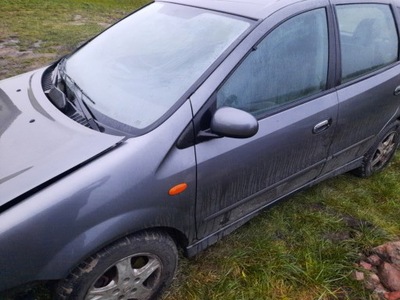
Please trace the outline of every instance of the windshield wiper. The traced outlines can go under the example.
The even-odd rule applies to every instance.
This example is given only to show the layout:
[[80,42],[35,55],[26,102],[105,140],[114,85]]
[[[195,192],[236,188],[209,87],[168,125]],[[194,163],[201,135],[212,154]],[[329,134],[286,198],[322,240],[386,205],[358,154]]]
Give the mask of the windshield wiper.
[[[75,111],[82,115],[87,121],[90,127],[98,131],[101,131],[98,125],[95,120],[95,118],[88,107],[83,98],[87,99],[89,101],[94,104],[96,103],[91,99],[85,93],[65,71],[65,66],[66,60],[64,57],[58,64],[54,70],[52,75],[52,79],[53,87],[47,92],[54,105],[63,111],[67,105],[67,100],[75,109]],[[72,93],[72,98],[70,94],[69,96],[68,90]],[[61,91],[65,89],[65,92]]]
[[62,61],[58,63],[56,67],[53,70],[51,76],[51,83],[45,91],[44,91],[47,96],[52,103],[60,110],[64,112],[66,111],[67,105],[67,101],[66,96],[61,90],[59,87],[60,80],[59,69],[60,65],[62,64],[64,59]]

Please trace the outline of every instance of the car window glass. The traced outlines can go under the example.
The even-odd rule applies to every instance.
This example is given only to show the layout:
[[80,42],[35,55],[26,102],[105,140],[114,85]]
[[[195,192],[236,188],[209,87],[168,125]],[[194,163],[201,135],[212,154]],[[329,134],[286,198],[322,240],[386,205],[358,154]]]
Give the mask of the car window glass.
[[217,107],[230,106],[244,110],[258,117],[270,110],[321,91],[326,88],[328,61],[328,35],[325,9],[317,9],[296,16],[283,23],[271,32],[241,64],[225,83],[217,93]]
[[206,71],[251,25],[247,20],[220,13],[187,6],[156,2],[138,11],[110,28],[75,53],[66,62],[66,72],[93,101],[88,103],[92,108],[110,118],[138,129],[143,129],[155,122],[165,114]]
[[340,5],[336,7],[339,26],[341,46],[342,68],[342,81],[345,82],[364,74],[396,61],[398,56],[398,37],[391,9],[388,5],[380,4],[352,4],[350,5]]

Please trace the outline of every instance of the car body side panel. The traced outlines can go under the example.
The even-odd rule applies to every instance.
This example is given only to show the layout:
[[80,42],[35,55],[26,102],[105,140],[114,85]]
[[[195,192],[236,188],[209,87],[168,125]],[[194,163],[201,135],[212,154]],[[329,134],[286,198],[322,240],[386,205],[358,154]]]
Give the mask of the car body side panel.
[[[0,289],[5,289],[27,281],[43,279],[61,279],[84,258],[117,239],[142,229],[165,227],[172,228],[181,232],[189,239],[195,239],[194,209],[195,189],[195,165],[194,148],[177,149],[174,144],[180,133],[176,128],[185,128],[192,118],[190,103],[187,101],[163,124],[148,134],[127,140],[119,147],[93,161],[10,208],[1,214],[0,231],[0,240],[8,242],[0,244]],[[182,193],[173,197],[168,194],[170,188],[182,182],[188,183],[188,188]],[[29,245],[28,256],[26,245]]]
[[256,136],[244,140],[227,138],[216,139],[196,145],[196,153],[198,164],[198,192],[196,212],[198,223],[198,237],[200,238],[238,219],[281,196],[290,192],[312,180],[318,176],[326,160],[333,133],[335,122],[325,131],[318,134],[313,134],[313,127],[318,123],[325,120],[333,120],[337,112],[337,100],[335,92],[259,121],[260,127]]
[[338,123],[333,144],[330,151],[330,160],[325,166],[323,174],[337,168],[351,161],[363,156],[374,143],[377,135],[388,123],[393,121],[400,116],[399,110],[400,100],[400,96],[394,96],[394,91],[400,84],[400,64],[386,70],[380,71],[375,75],[361,81],[350,84],[338,90],[339,108]]

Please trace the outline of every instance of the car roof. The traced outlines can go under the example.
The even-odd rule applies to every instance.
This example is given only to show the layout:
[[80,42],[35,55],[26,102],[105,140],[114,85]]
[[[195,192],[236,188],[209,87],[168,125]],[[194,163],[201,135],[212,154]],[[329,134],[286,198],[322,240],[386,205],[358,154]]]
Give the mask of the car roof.
[[305,0],[155,0],[161,2],[167,2],[180,4],[203,8],[218,11],[224,12],[232,14],[246,17],[259,20],[268,17],[272,13],[280,9],[281,8],[294,3],[303,1]]

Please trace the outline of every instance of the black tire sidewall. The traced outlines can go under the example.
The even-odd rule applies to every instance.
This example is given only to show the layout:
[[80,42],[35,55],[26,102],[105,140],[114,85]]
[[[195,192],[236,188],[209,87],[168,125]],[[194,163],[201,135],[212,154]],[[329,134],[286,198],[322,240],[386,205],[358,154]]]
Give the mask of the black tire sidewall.
[[100,276],[117,262],[127,257],[135,254],[146,253],[155,256],[160,260],[162,268],[160,278],[160,283],[155,289],[153,294],[149,299],[156,299],[165,287],[169,286],[174,276],[177,266],[177,258],[178,256],[176,247],[172,239],[165,235],[159,234],[147,233],[124,238],[106,247],[88,259],[75,269],[66,279],[61,282],[57,288],[57,293],[60,297],[57,299],[70,299],[79,300],[84,299],[89,289]]
[[[383,170],[391,161],[396,151],[397,147],[399,143],[400,136],[399,129],[399,124],[397,121],[395,124],[389,127],[379,135],[379,137],[374,145],[368,152],[365,156],[363,164],[362,177],[368,177]],[[376,152],[380,144],[392,133],[395,133],[395,145],[394,149],[390,154],[389,159],[381,166],[377,169],[373,169],[372,164],[373,159]]]

